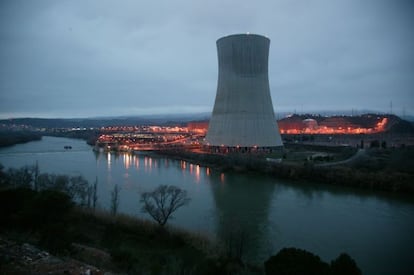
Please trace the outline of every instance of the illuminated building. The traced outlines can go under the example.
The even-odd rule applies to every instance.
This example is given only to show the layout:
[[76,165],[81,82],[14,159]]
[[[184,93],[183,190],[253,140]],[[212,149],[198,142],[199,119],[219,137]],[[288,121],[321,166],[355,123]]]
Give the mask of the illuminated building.
[[303,118],[305,116],[295,115],[284,118],[278,121],[279,129],[282,134],[330,134],[328,135],[337,134],[373,134],[383,132],[390,128],[395,123],[395,119],[390,119],[390,117],[365,114],[367,115],[355,116],[337,116],[327,117],[315,116],[312,118]]
[[224,37],[217,40],[218,63],[219,72],[216,98],[206,138],[207,145],[214,150],[229,151],[255,151],[279,149],[283,147],[282,141],[276,121],[273,108],[270,92],[268,74],[268,60],[270,40],[263,36],[251,34],[238,34]]

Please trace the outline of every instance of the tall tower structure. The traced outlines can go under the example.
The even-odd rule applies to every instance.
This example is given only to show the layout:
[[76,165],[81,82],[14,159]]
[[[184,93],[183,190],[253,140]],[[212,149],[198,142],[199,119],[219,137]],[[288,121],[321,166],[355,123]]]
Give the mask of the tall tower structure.
[[223,147],[227,151],[236,151],[266,150],[271,150],[284,147],[282,141],[274,113],[270,92],[268,74],[268,60],[270,40],[264,36],[252,34],[238,34],[223,37],[217,40],[218,64],[218,82],[216,98],[206,137],[207,145],[218,150]]

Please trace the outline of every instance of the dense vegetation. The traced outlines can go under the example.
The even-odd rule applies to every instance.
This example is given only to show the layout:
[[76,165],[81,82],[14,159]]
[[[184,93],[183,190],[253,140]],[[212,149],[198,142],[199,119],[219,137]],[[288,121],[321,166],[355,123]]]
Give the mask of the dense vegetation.
[[50,131],[50,130],[46,132],[43,135],[52,136],[58,137],[73,138],[86,140],[87,144],[94,146],[96,142],[100,135],[100,132],[97,130],[83,130],[63,131]]
[[[280,163],[268,161],[262,156],[236,154],[232,155],[206,154],[194,153],[186,151],[173,150],[167,150],[160,153],[170,158],[181,159],[194,163],[224,171],[233,171],[251,173],[269,174],[276,177],[300,181],[307,180],[334,185],[338,185],[362,188],[371,190],[392,192],[408,194],[414,194],[414,172],[411,167],[414,167],[414,147],[406,147],[404,148],[378,148],[366,149],[366,152],[359,158],[347,163],[337,165],[319,166],[320,163],[332,161],[331,157],[324,159],[311,159],[304,157],[299,158],[294,161],[284,161]],[[340,149],[340,159],[348,157],[355,153],[355,150]],[[327,146],[329,152],[335,149]]]
[[22,143],[24,143],[37,140],[41,140],[42,137],[40,133],[29,131],[0,131],[0,147],[4,147]]
[[[18,242],[29,242],[56,254],[74,258],[116,273],[141,274],[303,274],[291,272],[291,266],[307,266],[309,260],[305,257],[286,257],[284,250],[269,259],[264,266],[253,266],[242,262],[242,253],[231,253],[235,248],[226,244],[237,243],[236,236],[230,236],[232,242],[222,245],[201,236],[127,216],[95,209],[96,203],[95,196],[97,183],[91,185],[81,176],[74,177],[41,173],[36,165],[17,169],[10,169],[6,171],[0,165],[0,236],[13,239]],[[352,270],[346,274],[360,274],[356,264],[348,255],[338,257],[331,265],[323,264],[328,274],[341,274],[332,272],[336,269]],[[0,256],[0,274],[2,270],[13,271],[13,263],[11,259]],[[314,254],[313,258],[320,259]]]
[[350,256],[345,253],[343,253],[336,259],[331,262],[330,265],[324,262],[317,256],[305,250],[294,248],[284,248],[275,255],[269,258],[265,263],[265,270],[266,274],[279,275],[298,275],[302,274],[313,275],[360,275],[361,273],[354,260]]
[[[210,274],[225,267],[231,259],[220,261],[220,252],[215,252],[215,245],[207,239],[199,236],[195,236],[183,231],[162,227],[157,224],[114,213],[107,212],[93,208],[93,185],[89,185],[82,177],[72,177],[64,175],[40,174],[37,168],[33,166],[18,169],[0,170],[0,214],[2,218],[0,222],[0,234],[8,236],[26,242],[30,242],[54,253],[87,260],[92,264],[118,272],[126,272],[132,274],[146,273],[151,274],[168,274],[168,270],[179,273],[186,272],[193,274]],[[110,259],[103,260],[94,258],[90,255],[81,255],[78,250],[79,245],[97,248],[110,254]]]

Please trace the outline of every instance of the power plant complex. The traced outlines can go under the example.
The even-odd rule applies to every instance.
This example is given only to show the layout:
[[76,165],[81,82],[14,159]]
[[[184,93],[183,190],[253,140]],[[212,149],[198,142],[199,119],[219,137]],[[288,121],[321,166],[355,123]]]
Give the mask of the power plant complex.
[[268,61],[270,40],[264,36],[253,34],[237,34],[223,37],[217,40],[218,64],[218,82],[216,98],[206,138],[207,146],[214,151],[223,151],[227,152],[238,151],[242,152],[261,151],[269,152],[283,148],[282,140],[275,117],[270,93],[268,73]]
[[[117,126],[99,127],[101,134],[96,142],[94,149],[100,151],[122,151],[129,152],[152,151],[160,151],[165,152],[169,150],[175,154],[178,150],[191,151],[195,153],[271,153],[275,151],[277,153],[267,155],[269,161],[278,161],[282,159],[277,156],[286,156],[281,137],[282,133],[287,143],[306,143],[310,140],[312,144],[339,146],[345,144],[362,148],[380,141],[386,135],[382,134],[392,129],[412,129],[411,125],[394,115],[367,114],[358,116],[333,116],[329,117],[309,114],[293,114],[285,117],[277,122],[275,117],[270,93],[268,71],[268,61],[270,40],[264,36],[252,34],[237,34],[223,37],[217,40],[218,64],[218,83],[214,107],[210,121],[191,121],[186,125],[163,126],[155,125]],[[387,139],[388,144],[404,146],[414,144],[412,138],[405,138],[405,132],[400,133],[404,133]],[[126,167],[130,166],[130,159],[126,158]]]

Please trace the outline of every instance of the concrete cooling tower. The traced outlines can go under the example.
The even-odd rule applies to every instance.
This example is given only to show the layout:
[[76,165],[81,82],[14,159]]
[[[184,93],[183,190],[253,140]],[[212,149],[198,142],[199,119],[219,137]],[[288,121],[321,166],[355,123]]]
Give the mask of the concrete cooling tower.
[[268,60],[270,40],[263,36],[251,34],[236,34],[217,39],[218,63],[219,70],[217,92],[213,111],[206,137],[206,143],[212,150],[241,151],[271,151],[275,149],[281,149],[283,145],[275,117],[269,88],[268,69]]

